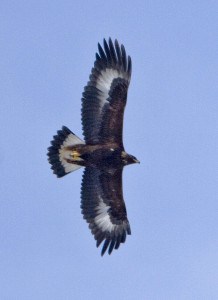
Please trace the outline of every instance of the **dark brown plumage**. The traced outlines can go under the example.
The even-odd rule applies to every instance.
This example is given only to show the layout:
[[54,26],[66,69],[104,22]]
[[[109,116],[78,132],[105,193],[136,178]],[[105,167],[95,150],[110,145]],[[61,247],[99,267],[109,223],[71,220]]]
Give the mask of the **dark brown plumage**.
[[125,242],[126,235],[131,233],[122,191],[122,176],[123,166],[138,162],[135,157],[126,153],[124,149],[122,136],[123,130],[123,118],[127,97],[128,87],[130,82],[132,66],[130,56],[127,56],[123,44],[120,47],[116,39],[114,45],[111,38],[108,43],[104,39],[104,49],[98,44],[99,53],[96,54],[96,60],[86,87],[84,89],[82,100],[82,123],[84,138],[85,142],[80,139],[66,127],[62,127],[52,141],[47,154],[54,173],[57,177],[61,177],[81,167],[85,167],[82,181],[81,196],[81,207],[84,218],[88,223],[89,227],[97,242],[97,247],[104,241],[101,254],[103,255],[108,248],[109,255],[115,249],[119,248],[120,244]]

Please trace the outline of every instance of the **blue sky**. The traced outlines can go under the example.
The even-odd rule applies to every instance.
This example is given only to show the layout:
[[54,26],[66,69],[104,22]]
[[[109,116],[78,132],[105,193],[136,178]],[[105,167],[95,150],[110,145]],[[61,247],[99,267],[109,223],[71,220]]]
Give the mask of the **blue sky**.
[[[218,100],[218,21],[217,17],[218,1],[110,1],[105,3],[101,1],[4,1],[0,2],[0,125],[1,130],[0,165],[1,169],[0,248],[0,299],[7,299],[182,299],[218,299]],[[51,138],[63,124],[82,137],[80,116],[82,91],[93,65],[97,43],[110,36],[124,45],[133,62],[133,71],[124,123],[124,141],[126,149],[140,160],[141,164],[127,167],[124,171],[124,193],[132,234],[122,246],[110,256],[100,257],[100,249],[96,249],[94,240],[80,212],[80,189],[82,169],[62,179],[57,179],[51,172],[46,155]]]

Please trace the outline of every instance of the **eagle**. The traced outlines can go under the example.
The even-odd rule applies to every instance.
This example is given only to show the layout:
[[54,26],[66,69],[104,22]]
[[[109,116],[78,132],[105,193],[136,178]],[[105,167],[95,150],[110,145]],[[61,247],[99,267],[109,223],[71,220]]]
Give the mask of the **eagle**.
[[125,151],[123,143],[123,122],[124,110],[126,105],[128,88],[130,83],[132,67],[131,58],[127,56],[124,46],[119,44],[117,40],[113,43],[110,37],[108,43],[104,38],[103,43],[103,48],[98,42],[98,52],[87,84],[82,95],[82,104],[81,115],[84,140],[75,135],[71,130],[64,126],[57,133],[53,138],[51,145],[48,149],[48,159],[54,174],[58,177],[62,177],[82,167],[84,167],[81,189],[81,208],[83,217],[87,222],[91,231],[95,238],[97,247],[104,241],[101,253],[102,257],[108,249],[108,255],[112,253],[113,249],[118,249],[121,243],[125,242],[126,236],[131,234],[130,225],[127,216],[126,206],[123,198],[122,181],[122,174],[124,166],[135,163],[139,163],[135,156],[129,154]]

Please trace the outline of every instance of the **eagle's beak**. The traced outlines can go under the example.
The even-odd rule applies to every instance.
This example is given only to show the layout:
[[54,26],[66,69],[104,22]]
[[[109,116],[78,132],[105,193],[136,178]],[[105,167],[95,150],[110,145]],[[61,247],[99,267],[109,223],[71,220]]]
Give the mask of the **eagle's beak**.
[[140,163],[140,161],[136,159],[134,159],[135,164],[136,163]]

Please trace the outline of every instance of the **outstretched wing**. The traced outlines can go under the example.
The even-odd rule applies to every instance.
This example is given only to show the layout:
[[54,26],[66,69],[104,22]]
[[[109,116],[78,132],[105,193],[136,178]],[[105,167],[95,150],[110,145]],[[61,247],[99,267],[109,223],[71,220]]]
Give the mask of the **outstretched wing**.
[[113,43],[110,38],[108,43],[104,39],[104,49],[98,44],[99,53],[96,53],[96,60],[92,69],[88,84],[84,89],[82,101],[82,120],[83,132],[86,143],[91,144],[113,142],[115,142],[122,147],[123,116],[127,98],[128,87],[130,82],[132,65],[130,56],[127,57],[124,46],[119,44],[117,40]]
[[83,176],[81,194],[81,207],[84,218],[89,223],[89,227],[97,242],[97,248],[104,240],[104,243],[101,254],[102,256],[108,248],[109,255],[115,249],[119,249],[120,243],[125,243],[126,234],[131,234],[129,222],[128,222],[125,204],[123,199],[122,188],[122,169],[103,171],[96,168],[87,167],[84,172]]

